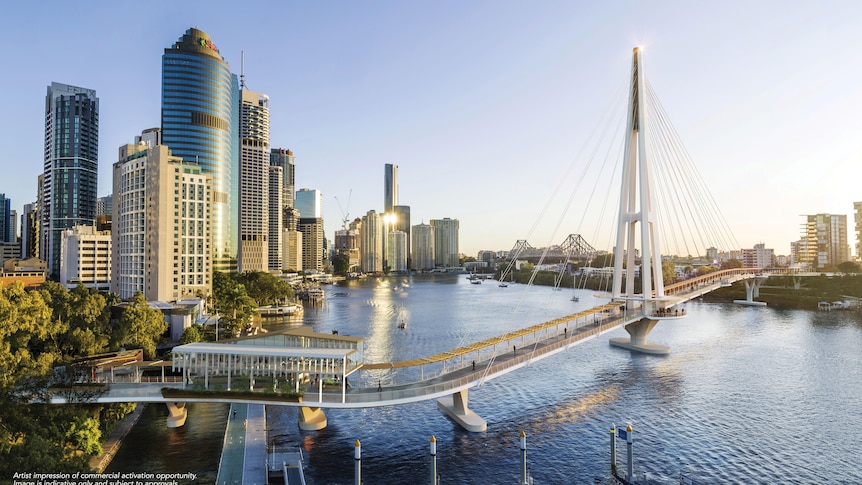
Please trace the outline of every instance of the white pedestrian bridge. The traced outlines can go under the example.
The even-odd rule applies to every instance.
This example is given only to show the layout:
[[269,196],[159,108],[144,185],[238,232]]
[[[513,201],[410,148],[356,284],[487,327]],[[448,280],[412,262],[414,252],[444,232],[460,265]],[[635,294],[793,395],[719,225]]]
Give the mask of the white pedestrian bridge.
[[[98,402],[165,402],[170,410],[168,426],[182,426],[186,413],[183,402],[259,403],[300,407],[299,419],[302,429],[320,429],[327,426],[323,408],[356,408],[398,405],[437,398],[440,408],[467,430],[483,431],[487,424],[468,408],[468,390],[493,379],[621,327],[629,331],[631,339],[612,339],[610,344],[637,351],[658,354],[667,353],[669,349],[646,341],[646,333],[661,320],[684,318],[685,312],[678,304],[739,280],[762,281],[761,270],[736,269],[713,273],[669,286],[660,305],[645,306],[636,301],[616,301],[475,343],[429,356],[405,361],[377,363],[364,363],[364,338],[314,333],[309,327],[302,327],[260,337],[233,340],[222,343],[197,343],[181,345],[173,349],[171,362],[126,362],[93,370],[91,380],[105,385],[103,392],[92,399]],[[69,393],[57,393],[51,398],[54,403],[69,402]]]

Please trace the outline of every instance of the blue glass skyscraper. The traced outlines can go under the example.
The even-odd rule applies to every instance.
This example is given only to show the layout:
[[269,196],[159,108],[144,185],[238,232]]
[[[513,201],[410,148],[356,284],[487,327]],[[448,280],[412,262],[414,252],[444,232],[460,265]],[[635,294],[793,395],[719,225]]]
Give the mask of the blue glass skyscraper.
[[191,27],[172,47],[165,49],[162,61],[162,108],[161,112],[162,142],[170,148],[174,156],[182,157],[185,162],[197,162],[204,173],[213,175],[212,225],[212,245],[213,269],[219,271],[235,271],[237,263],[238,151],[238,124],[239,88],[237,76],[232,72],[207,33]]

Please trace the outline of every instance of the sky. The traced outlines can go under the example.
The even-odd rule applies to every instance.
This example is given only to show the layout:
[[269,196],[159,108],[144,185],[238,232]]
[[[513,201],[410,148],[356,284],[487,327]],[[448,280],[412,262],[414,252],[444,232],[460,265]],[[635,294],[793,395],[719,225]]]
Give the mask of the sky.
[[848,244],[854,245],[853,201],[862,201],[860,185],[862,74],[858,51],[858,21],[862,16],[862,2],[744,1],[702,2],[676,1],[637,2],[517,1],[214,2],[126,2],[104,1],[20,2],[5,5],[0,24],[0,55],[4,66],[0,86],[5,94],[0,125],[0,188],[20,215],[24,204],[36,200],[36,178],[43,168],[44,98],[51,81],[95,89],[100,101],[99,196],[111,193],[111,170],[121,144],[130,143],[144,129],[160,125],[161,55],[191,26],[207,31],[234,72],[240,73],[242,51],[247,88],[270,95],[271,146],[292,149],[296,158],[296,187],[319,189],[323,193],[326,236],[331,239],[346,212],[351,220],[371,210],[382,212],[384,163],[399,165],[399,204],[411,206],[411,224],[449,217],[460,220],[460,251],[473,257],[481,250],[508,250],[521,238],[536,247],[562,242],[568,233],[599,234],[581,226],[578,206],[569,209],[565,218],[540,223],[552,193],[567,170],[579,171],[580,154],[628,81],[633,47],[642,46],[648,79],[741,247],[764,243],[778,254],[789,254],[790,241],[798,240],[802,214],[848,214]]

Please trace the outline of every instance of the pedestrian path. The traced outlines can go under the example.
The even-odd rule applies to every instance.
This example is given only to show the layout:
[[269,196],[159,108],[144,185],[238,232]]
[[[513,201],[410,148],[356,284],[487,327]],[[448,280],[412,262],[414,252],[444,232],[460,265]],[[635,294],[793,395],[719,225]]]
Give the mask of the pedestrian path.
[[229,417],[226,428],[223,449],[219,465],[219,469],[216,484],[221,485],[263,485],[267,482],[266,465],[266,425],[264,405],[250,404],[232,404],[229,411]]

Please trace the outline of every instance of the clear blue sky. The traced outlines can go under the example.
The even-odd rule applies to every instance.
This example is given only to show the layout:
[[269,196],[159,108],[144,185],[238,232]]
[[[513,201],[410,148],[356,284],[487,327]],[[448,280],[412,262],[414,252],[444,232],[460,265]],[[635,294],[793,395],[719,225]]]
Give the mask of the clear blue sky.
[[[555,239],[541,229],[527,236],[561,173],[571,164],[629,75],[632,47],[643,46],[648,77],[743,248],[761,242],[786,255],[791,241],[799,238],[800,214],[826,213],[849,214],[849,244],[854,245],[852,203],[862,199],[860,181],[862,86],[858,47],[862,2],[742,1],[710,2],[589,2],[567,1],[516,2],[494,1],[261,2],[124,2],[108,1],[20,2],[5,5],[0,23],[4,102],[0,125],[0,188],[18,209],[36,198],[36,178],[43,166],[43,112],[46,87],[54,81],[95,89],[100,100],[99,196],[111,192],[111,170],[118,148],[146,128],[159,126],[161,53],[192,25],[209,33],[235,72],[240,72],[240,52],[244,50],[247,87],[271,96],[271,145],[295,151],[298,185],[323,191],[327,238],[341,225],[337,197],[352,218],[383,207],[383,165],[399,164],[400,204],[412,206],[412,224],[448,216],[461,220],[461,251],[471,256],[481,249],[507,250],[520,238],[538,247]],[[557,243],[576,229],[562,228]]]

